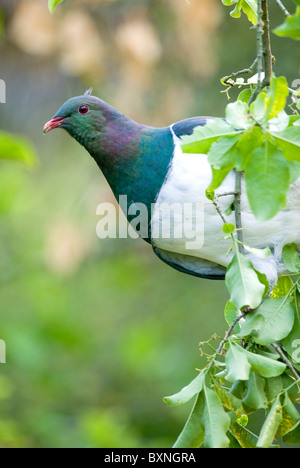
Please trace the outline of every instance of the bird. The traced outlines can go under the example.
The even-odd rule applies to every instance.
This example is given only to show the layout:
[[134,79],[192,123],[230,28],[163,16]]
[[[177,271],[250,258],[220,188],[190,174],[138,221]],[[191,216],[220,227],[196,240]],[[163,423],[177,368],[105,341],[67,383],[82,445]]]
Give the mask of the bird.
[[[122,207],[129,222],[132,222],[140,207],[146,207],[147,214],[139,227],[135,225],[138,234],[150,245],[158,258],[173,268],[183,273],[206,279],[225,280],[226,271],[233,257],[230,247],[230,240],[222,232],[223,222],[214,205],[206,196],[206,190],[212,178],[212,170],[206,154],[182,153],[182,138],[186,135],[191,135],[196,127],[206,125],[212,117],[191,117],[164,127],[157,128],[138,123],[98,97],[92,95],[92,90],[88,90],[85,94],[71,98],[65,102],[51,120],[44,125],[44,134],[58,128],[64,129],[88,151],[104,175],[118,202],[122,196],[127,205]],[[290,188],[287,199],[287,206],[270,220],[261,222],[256,219],[251,209],[246,194],[245,183],[242,179],[241,200],[241,213],[244,241],[248,245],[257,249],[270,248],[270,255],[266,258],[247,253],[255,269],[265,275],[273,288],[277,282],[278,276],[286,272],[282,257],[282,249],[285,244],[294,242],[299,245],[300,217],[295,216],[295,210],[300,210],[299,194],[300,190],[300,182],[296,181]],[[215,193],[220,211],[227,214],[228,223],[235,223],[233,207],[235,187],[235,172],[231,171]]]

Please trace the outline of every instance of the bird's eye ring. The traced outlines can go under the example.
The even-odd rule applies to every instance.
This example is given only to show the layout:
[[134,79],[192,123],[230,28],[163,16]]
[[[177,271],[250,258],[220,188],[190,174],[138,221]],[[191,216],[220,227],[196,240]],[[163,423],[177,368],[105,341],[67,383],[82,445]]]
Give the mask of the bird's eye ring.
[[79,107],[79,113],[81,114],[85,114],[89,112],[89,107],[87,105],[83,105]]

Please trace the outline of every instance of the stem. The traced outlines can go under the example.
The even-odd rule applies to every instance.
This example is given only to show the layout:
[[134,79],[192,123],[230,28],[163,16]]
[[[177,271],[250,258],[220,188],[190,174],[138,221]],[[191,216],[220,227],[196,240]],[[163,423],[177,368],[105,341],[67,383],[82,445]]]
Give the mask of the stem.
[[263,26],[262,43],[263,47],[264,67],[265,73],[264,86],[268,86],[271,82],[273,67],[273,57],[271,49],[270,30],[270,22],[269,15],[268,0],[262,0],[262,20]]
[[261,77],[263,69],[263,48],[262,35],[263,31],[262,26],[262,0],[258,0],[258,12],[257,35],[256,40],[257,38],[257,61],[258,83],[258,87],[261,88],[262,83],[262,79]]
[[[255,100],[260,92],[264,87],[269,86],[271,80],[272,74],[273,62],[273,58],[271,50],[270,29],[270,25],[268,4],[268,0],[258,0],[258,8],[257,39],[257,63],[258,83],[249,101],[249,105]],[[262,74],[264,70],[265,76],[262,80]]]
[[228,340],[232,333],[236,324],[247,315],[248,311],[245,311],[234,320],[231,325],[227,332],[225,337],[221,342],[217,350],[217,353],[220,354],[227,340]]
[[235,218],[235,222],[237,231],[237,239],[239,242],[238,247],[240,252],[244,254],[243,241],[242,219],[241,216],[241,197],[242,179],[243,173],[241,172],[235,171],[235,196],[234,200]]
[[289,12],[282,3],[281,0],[276,0],[276,4],[277,3],[279,7],[287,18],[288,16],[289,18],[290,14]]
[[287,357],[286,357],[281,348],[277,343],[273,343],[272,346],[277,352],[281,357],[284,362],[289,368],[298,381],[300,381],[300,377],[299,375]]
[[237,84],[233,81],[231,80],[245,74],[252,74],[254,69],[257,64],[257,58],[256,58],[250,67],[241,70],[233,73],[229,75],[222,78],[221,81],[223,83],[232,87],[236,85]]

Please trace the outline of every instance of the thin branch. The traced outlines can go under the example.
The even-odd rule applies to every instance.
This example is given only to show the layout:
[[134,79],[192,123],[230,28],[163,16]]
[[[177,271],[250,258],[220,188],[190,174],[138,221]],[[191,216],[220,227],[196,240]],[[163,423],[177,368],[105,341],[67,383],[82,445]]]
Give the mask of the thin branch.
[[245,74],[252,74],[256,65],[257,65],[257,58],[256,58],[250,67],[241,70],[233,73],[229,75],[222,78],[221,81],[225,84],[234,87],[237,83],[233,81],[231,81]]
[[287,18],[288,16],[289,18],[290,14],[289,12],[286,8],[281,1],[282,0],[275,0],[277,4]]
[[263,87],[262,79],[263,67],[263,45],[262,36],[263,32],[262,21],[262,0],[258,0],[257,5],[257,18],[258,16],[256,31],[257,56],[257,70],[258,82],[256,87],[249,101],[249,105],[254,102]]
[[262,12],[262,1],[264,0],[258,0],[258,12],[257,17],[258,15],[257,30],[257,34],[256,38],[257,42],[257,67],[258,81],[258,85],[259,91],[262,87],[262,83],[263,79],[262,80],[263,66],[263,42],[262,37],[263,33]]
[[281,357],[284,362],[292,372],[298,381],[300,381],[300,377],[296,370],[295,369],[292,364],[283,352],[281,348],[277,343],[273,343],[272,346]]
[[235,171],[235,194],[234,201],[235,217],[235,221],[237,232],[237,239],[239,242],[238,247],[241,253],[244,253],[243,240],[243,229],[242,225],[241,208],[241,197],[242,181],[243,173],[241,172]]
[[225,344],[233,332],[235,326],[241,319],[245,318],[245,317],[249,311],[247,310],[240,314],[242,315],[237,316],[235,320],[232,323],[226,334],[225,338],[222,340],[217,350],[217,353],[220,354]]
[[[272,75],[273,63],[274,58],[271,51],[270,29],[270,25],[268,4],[268,0],[258,0],[258,8],[257,39],[257,65],[258,83],[249,101],[249,105],[254,102],[261,90],[265,87],[270,85]],[[265,75],[262,79],[263,74],[263,70]]]
[[263,49],[264,65],[265,77],[264,82],[264,86],[268,86],[271,81],[273,69],[273,57],[271,49],[270,28],[269,10],[268,5],[268,0],[262,0],[262,18],[263,28],[262,41]]

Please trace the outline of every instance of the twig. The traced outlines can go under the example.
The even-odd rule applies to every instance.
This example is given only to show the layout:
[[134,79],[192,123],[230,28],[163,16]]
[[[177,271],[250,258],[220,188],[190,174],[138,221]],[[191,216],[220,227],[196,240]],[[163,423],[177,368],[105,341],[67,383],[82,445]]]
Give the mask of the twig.
[[281,0],[276,0],[276,2],[278,5],[280,9],[281,9],[285,16],[289,17],[290,15],[289,11],[286,8],[282,3]]
[[242,226],[241,209],[241,197],[242,179],[243,173],[241,172],[235,171],[235,194],[234,201],[235,217],[235,221],[237,232],[237,239],[239,243],[238,246],[241,253],[244,253],[243,240],[243,230]]
[[257,30],[257,34],[256,38],[257,42],[257,65],[258,83],[257,88],[258,86],[259,90],[262,88],[262,84],[263,62],[263,42],[262,37],[263,33],[262,12],[262,1],[264,0],[258,0],[258,12],[257,17],[258,15]]
[[[254,102],[261,90],[265,87],[270,85],[272,74],[273,62],[274,58],[271,51],[269,10],[268,9],[268,0],[258,0],[258,6],[257,41],[257,63],[258,83],[249,101],[249,105]],[[265,73],[264,79],[262,79],[263,70]]]
[[257,63],[257,58],[256,58],[251,66],[248,68],[243,69],[237,72],[235,72],[227,76],[223,77],[221,81],[225,84],[233,87],[234,86],[236,85],[236,82],[232,81],[233,79],[245,74],[249,74],[253,73],[253,71]]
[[264,64],[265,76],[263,86],[264,87],[269,85],[271,81],[273,68],[273,57],[271,49],[270,28],[269,10],[268,5],[268,0],[262,0],[262,17],[263,29],[262,40],[263,50]]
[[236,324],[242,319],[246,316],[249,311],[247,310],[242,313],[242,314],[235,318],[227,332],[225,337],[221,342],[217,350],[217,353],[220,354],[227,340],[228,340],[232,333]]
[[300,377],[296,370],[295,369],[292,364],[287,357],[286,357],[281,348],[277,343],[273,343],[272,346],[281,357],[282,359],[292,372],[298,381],[300,381]]
[[262,23],[262,0],[258,0],[257,5],[257,15],[258,19],[257,24],[256,41],[257,45],[257,70],[258,82],[256,87],[249,101],[249,105],[253,103],[263,87],[262,79],[263,65],[263,45],[262,36],[263,32]]

